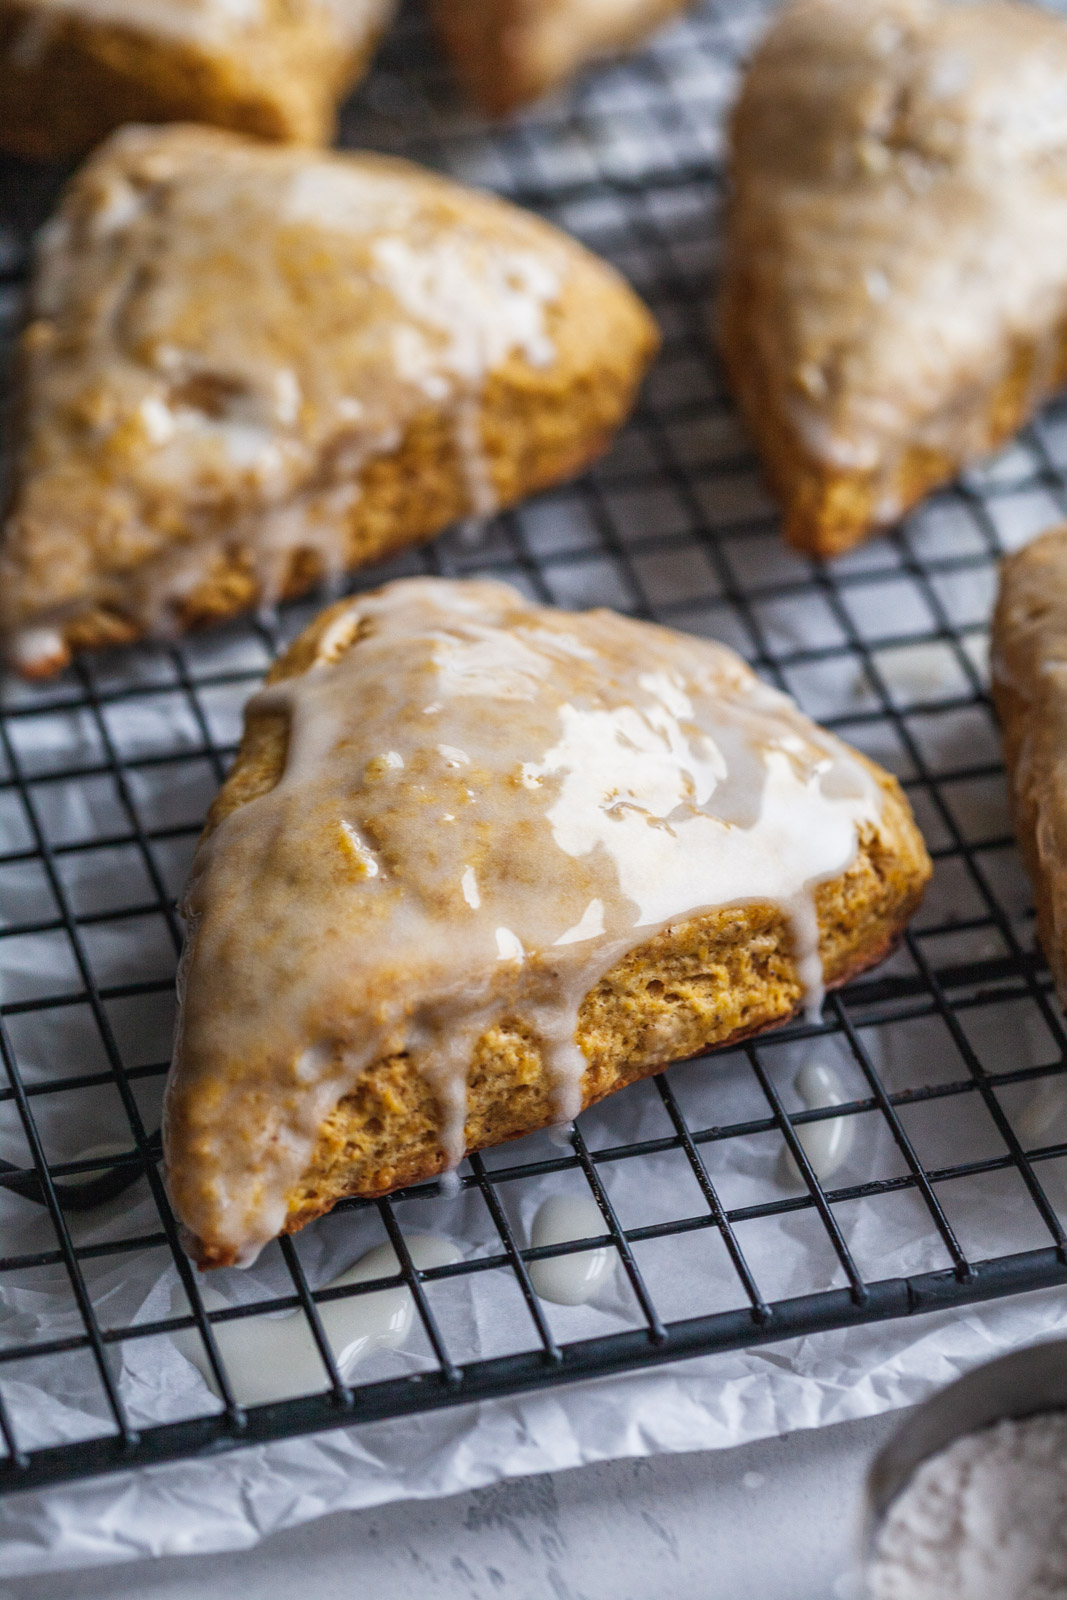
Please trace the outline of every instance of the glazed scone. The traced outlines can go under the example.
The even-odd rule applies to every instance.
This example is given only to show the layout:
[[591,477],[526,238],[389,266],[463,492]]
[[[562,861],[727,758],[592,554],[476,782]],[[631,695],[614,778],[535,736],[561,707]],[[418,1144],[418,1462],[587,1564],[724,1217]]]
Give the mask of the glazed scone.
[[410,165],[381,157],[313,153],[201,128],[127,128],[113,137],[78,174],[40,241],[29,318],[20,346],[12,487],[0,553],[0,624],[11,660],[32,676],[55,670],[77,649],[178,630],[276,600],[434,534],[459,517],[485,514],[578,470],[602,450],[627,412],[658,338],[649,313],[613,270],[541,220]]
[[993,627],[992,652],[992,689],[1002,729],[1015,829],[1034,887],[1038,934],[1062,1001],[1067,1007],[1067,526],[1059,527],[1040,537],[1004,561]]
[[490,115],[501,115],[554,89],[591,62],[630,49],[658,27],[691,4],[693,0],[430,0],[431,14],[457,75],[469,94]]
[[1067,374],[1067,23],[1031,5],[989,0],[964,6],[940,0],[796,0],[775,23],[754,58],[732,120],[732,183],[720,310],[720,339],[730,381],[784,508],[786,538],[820,557],[839,553],[899,515],[965,464],[1005,440]]
[[505,584],[408,578],[331,607],[300,636],[247,707],[244,740],[196,852],[184,906],[188,929],[174,1060],[165,1103],[164,1142],[170,1192],[198,1260],[209,1266],[247,1260],[272,1236],[297,1229],[347,1195],[379,1195],[453,1168],[464,1153],[573,1118],[583,1107],[670,1062],[779,1024],[888,952],[920,899],[931,866],[897,782],[805,717],[725,647],[602,611],[576,615],[531,605]]
[[270,138],[322,144],[333,135],[336,103],[364,71],[377,40],[396,7],[393,0],[113,0],[0,0],[0,147],[25,156],[51,158],[80,154],[124,122],[198,121]]

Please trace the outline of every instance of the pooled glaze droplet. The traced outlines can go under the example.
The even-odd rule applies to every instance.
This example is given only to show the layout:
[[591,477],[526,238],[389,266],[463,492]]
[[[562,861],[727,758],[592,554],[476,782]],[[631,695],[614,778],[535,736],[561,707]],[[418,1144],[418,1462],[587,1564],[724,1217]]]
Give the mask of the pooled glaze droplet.
[[[847,1160],[854,1141],[854,1117],[841,1117],[803,1124],[795,1128],[796,1136],[820,1184],[832,1177]],[[825,1063],[810,1061],[797,1073],[794,1086],[806,1110],[813,1110],[845,1104],[849,1097],[837,1072]],[[781,1163],[784,1173],[791,1182],[803,1182],[798,1165],[790,1151],[786,1147],[781,1154]]]
[[[612,1247],[601,1247],[590,1250],[531,1262],[528,1269],[532,1287],[540,1298],[564,1305],[574,1306],[587,1302],[605,1282],[615,1266],[616,1254]],[[535,1216],[530,1233],[531,1248],[550,1247],[589,1237],[600,1237],[608,1231],[599,1207],[591,1197],[552,1195],[542,1202]]]
[[[213,1324],[214,1336],[239,1405],[252,1406],[321,1391],[328,1386],[327,1374],[306,1317],[299,1311],[254,1316]],[[346,1379],[358,1362],[377,1350],[402,1346],[411,1331],[415,1303],[407,1287],[395,1287],[356,1297],[318,1303],[318,1314],[339,1370]],[[391,1276],[401,1268],[391,1243],[371,1249],[355,1265],[324,1286],[331,1289]],[[449,1241],[434,1235],[413,1235],[405,1243],[417,1271],[456,1263],[463,1254]],[[174,1345],[200,1372],[216,1397],[219,1393],[200,1335],[193,1327],[172,1334]],[[200,1287],[205,1310],[214,1313],[232,1304],[209,1283]],[[172,1293],[171,1315],[187,1313],[185,1293],[179,1283]]]
[[826,992],[819,943],[819,929],[814,899],[810,892],[803,892],[785,905],[794,939],[794,959],[798,976],[803,987],[805,1021],[814,1025],[820,1022]]
[[1064,1121],[1067,1116],[1067,1078],[1059,1075],[1040,1080],[1034,1087],[1028,1103],[1015,1119],[1016,1132],[1023,1146],[1030,1148],[1059,1141],[1050,1137]]
[[18,670],[32,676],[37,673],[47,674],[52,668],[52,663],[65,663],[68,653],[63,638],[57,629],[42,626],[24,628],[15,634],[9,646],[9,652],[13,663]]

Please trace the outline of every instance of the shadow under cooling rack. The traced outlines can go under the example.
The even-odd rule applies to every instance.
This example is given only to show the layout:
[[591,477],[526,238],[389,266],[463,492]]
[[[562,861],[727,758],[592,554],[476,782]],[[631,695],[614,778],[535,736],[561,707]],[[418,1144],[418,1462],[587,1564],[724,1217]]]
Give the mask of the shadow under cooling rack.
[[[16,1488],[637,1369],[672,1360],[973,1302],[1067,1281],[1067,1039],[1033,933],[1029,893],[1006,816],[999,744],[985,688],[985,631],[999,555],[1063,516],[1067,505],[1067,409],[1051,407],[1004,456],[930,502],[887,537],[826,568],[786,550],[709,350],[708,305],[715,268],[724,111],[761,6],[701,6],[633,61],[589,77],[569,98],[494,130],[459,109],[417,19],[407,15],[345,117],[345,142],[408,154],[542,210],[621,266],[660,317],[665,344],[636,416],[609,457],[587,476],[493,521],[476,544],[455,532],[358,582],[414,571],[500,575],[540,600],[576,607],[601,603],[727,641],[819,718],[900,776],[936,859],[932,891],[900,950],[877,971],[829,998],[820,1026],[798,1025],[635,1086],[582,1116],[569,1145],[539,1135],[468,1161],[457,1195],[429,1186],[376,1202],[348,1202],[294,1239],[271,1246],[251,1272],[199,1278],[184,1256],[158,1168],[158,1128],[181,932],[174,905],[205,810],[234,750],[244,699],[313,605],[286,607],[276,625],[249,623],[84,663],[51,686],[6,685],[0,732],[0,1222],[0,1485]],[[18,316],[30,232],[48,210],[59,176],[10,163],[0,168],[0,315],[9,334]],[[246,1408],[240,1402],[241,1330],[272,1328],[296,1318],[319,1369],[305,1391]],[[588,1306],[558,1306],[535,1293],[530,1270],[548,1256],[606,1249],[614,1269]],[[411,1313],[402,1338],[352,1353],[330,1335],[332,1307],[391,1292]],[[563,1246],[530,1246],[532,1216],[554,1192],[593,1201],[597,1232]],[[815,1128],[848,1125],[836,1169],[819,1180],[809,1158]],[[806,1102],[797,1075],[814,1060],[841,1086],[833,1106]],[[414,1241],[427,1232],[448,1238],[458,1259],[417,1270]],[[383,1277],[329,1287],[356,1259],[385,1246]]]

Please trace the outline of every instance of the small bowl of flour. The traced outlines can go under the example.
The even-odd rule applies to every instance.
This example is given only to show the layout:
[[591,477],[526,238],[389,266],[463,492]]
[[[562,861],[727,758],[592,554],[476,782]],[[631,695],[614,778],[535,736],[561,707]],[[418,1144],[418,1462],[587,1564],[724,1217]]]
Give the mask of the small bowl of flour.
[[1067,1343],[1066,1339],[1020,1351],[978,1369],[946,1388],[912,1413],[873,1465],[868,1487],[866,1592],[870,1600],[1067,1600]]

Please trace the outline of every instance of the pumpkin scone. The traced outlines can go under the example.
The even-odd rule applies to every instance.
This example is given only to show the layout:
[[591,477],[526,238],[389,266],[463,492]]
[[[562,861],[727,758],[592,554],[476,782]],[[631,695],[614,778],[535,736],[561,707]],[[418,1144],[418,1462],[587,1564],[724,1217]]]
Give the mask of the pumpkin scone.
[[1009,438],[1043,398],[1067,379],[1067,21],[1030,5],[990,0],[964,5],[934,0],[795,0],[773,25],[752,63],[732,119],[732,177],[720,311],[720,341],[729,378],[784,508],[786,538],[805,552],[832,557],[893,520],[958,469]]
[[887,955],[922,896],[931,862],[897,782],[805,716],[725,647],[601,610],[579,615],[534,606],[504,584],[410,578],[336,604],[301,634],[247,707],[244,740],[196,851],[184,907],[188,928],[174,1060],[165,1103],[164,1142],[170,1191],[196,1257],[206,1266],[248,1261],[274,1235],[298,1229],[348,1195],[379,1195],[452,1169],[465,1153],[571,1119],[584,1107],[669,1063],[819,1009],[824,992]]
[[1002,728],[1014,824],[1034,888],[1038,934],[1063,1003],[1067,1006],[1067,526],[1058,527],[1039,537],[1003,562],[993,626],[992,653],[992,690]]
[[176,631],[287,596],[436,533],[458,518],[489,513],[576,471],[601,452],[626,414],[657,341],[655,325],[640,301],[612,269],[549,225],[509,205],[388,157],[317,154],[198,127],[123,129],[83,167],[42,236],[19,363],[12,486],[0,552],[0,623],[10,659],[30,676],[54,671],[77,649]]
[[364,71],[380,35],[396,7],[393,0],[113,0],[0,0],[0,147],[33,158],[52,158],[80,154],[124,122],[189,120],[219,125],[271,139],[323,143],[333,135],[336,104]]
[[460,80],[473,100],[491,115],[503,115],[559,86],[588,64],[635,47],[643,38],[691,4],[693,0],[430,0],[431,15]]

